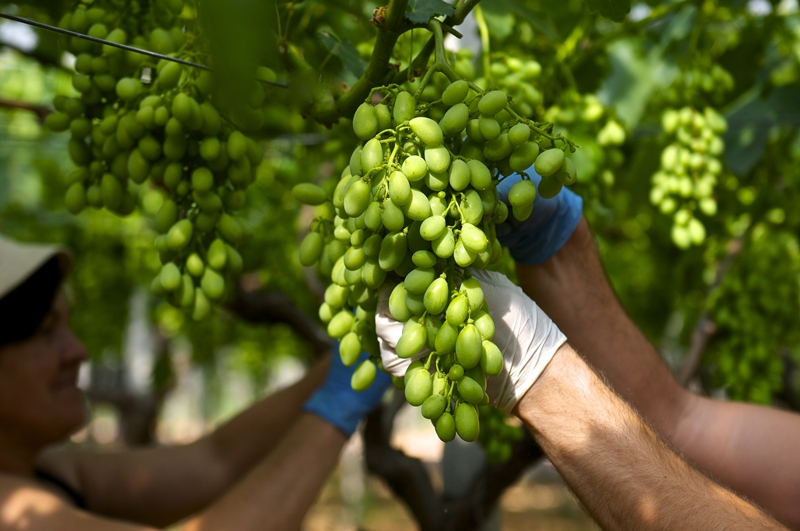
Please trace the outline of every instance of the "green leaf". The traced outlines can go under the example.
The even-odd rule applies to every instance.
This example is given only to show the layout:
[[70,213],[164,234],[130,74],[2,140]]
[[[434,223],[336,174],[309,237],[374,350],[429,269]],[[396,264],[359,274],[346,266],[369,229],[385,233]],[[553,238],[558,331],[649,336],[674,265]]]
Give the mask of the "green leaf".
[[726,166],[738,176],[745,176],[761,159],[765,153],[769,137],[767,133],[771,127],[779,125],[793,125],[794,119],[800,111],[800,86],[785,86],[774,89],[767,95],[762,95],[758,87],[744,94],[725,115],[729,123],[729,128],[724,137],[726,147],[724,157]]
[[341,40],[336,36],[329,32],[319,32],[317,36],[322,42],[325,47],[334,55],[340,58],[345,69],[357,77],[361,77],[368,63],[359,56],[358,52],[351,42],[346,38]]
[[452,16],[454,13],[454,7],[442,0],[410,0],[408,4],[408,9],[406,13],[406,19],[415,24],[427,24],[433,16]]
[[490,11],[507,11],[523,18],[527,21],[537,30],[550,40],[560,40],[560,37],[553,27],[551,21],[545,16],[532,10],[525,4],[517,0],[485,0],[480,4],[484,12],[484,16]]
[[501,41],[503,41],[513,33],[516,17],[510,10],[502,9],[498,9],[490,3],[483,4],[483,12],[485,20],[491,35]]
[[585,0],[588,6],[593,13],[597,13],[616,22],[622,22],[625,18],[631,8],[631,0]]

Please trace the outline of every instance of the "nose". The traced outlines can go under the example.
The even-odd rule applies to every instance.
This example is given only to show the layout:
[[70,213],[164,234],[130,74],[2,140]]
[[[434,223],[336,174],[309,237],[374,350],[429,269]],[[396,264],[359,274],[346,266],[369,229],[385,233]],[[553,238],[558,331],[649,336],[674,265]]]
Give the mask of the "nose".
[[62,352],[62,360],[64,364],[72,365],[73,364],[79,364],[87,359],[88,354],[84,345],[75,335],[69,327],[65,327]]

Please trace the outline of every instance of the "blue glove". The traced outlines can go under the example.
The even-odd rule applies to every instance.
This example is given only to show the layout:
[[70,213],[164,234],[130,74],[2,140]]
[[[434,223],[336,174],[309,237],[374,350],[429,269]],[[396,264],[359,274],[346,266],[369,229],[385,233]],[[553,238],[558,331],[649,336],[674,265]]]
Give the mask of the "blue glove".
[[[576,228],[582,216],[582,198],[564,187],[554,198],[545,199],[537,195],[531,216],[526,220],[521,222],[514,218],[510,208],[507,220],[496,227],[496,235],[501,244],[508,247],[511,255],[517,263],[528,265],[537,265],[549,259],[564,245]],[[513,185],[523,179],[520,175],[515,173],[502,180],[497,187],[499,198],[507,203],[508,192]],[[538,189],[541,178],[531,166],[526,172]]]
[[331,362],[326,379],[303,406],[304,411],[315,414],[343,431],[348,437],[353,434],[362,418],[378,406],[384,393],[391,383],[391,377],[379,369],[371,386],[365,390],[360,392],[353,390],[351,386],[351,378],[356,368],[364,360],[369,357],[364,351],[353,366],[347,367],[342,363],[339,351],[339,345],[337,341],[332,348]]

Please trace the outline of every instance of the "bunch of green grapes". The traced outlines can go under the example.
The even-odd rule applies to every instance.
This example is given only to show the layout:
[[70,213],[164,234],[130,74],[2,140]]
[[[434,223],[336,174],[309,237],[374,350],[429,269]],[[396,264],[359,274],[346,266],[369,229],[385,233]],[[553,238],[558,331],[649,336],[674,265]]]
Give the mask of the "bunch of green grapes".
[[544,114],[545,121],[558,123],[560,128],[582,147],[581,154],[575,160],[582,176],[582,184],[588,185],[580,191],[585,200],[602,196],[615,181],[614,172],[626,161],[621,147],[627,141],[627,133],[624,127],[594,94],[581,94],[574,91],[562,91],[558,96],[558,104],[550,106]]
[[[541,107],[543,102],[543,97],[540,91],[536,89],[534,85],[543,70],[540,63],[533,59],[525,60],[501,54],[493,55],[490,69],[492,78],[498,86],[512,97],[515,109],[524,117],[533,117]],[[475,82],[480,85],[485,85],[484,79],[479,79]]]
[[721,158],[724,150],[724,143],[720,135],[727,130],[727,120],[711,107],[699,110],[689,106],[679,109],[667,109],[662,116],[662,125],[665,133],[671,137],[671,143],[662,151],[659,170],[653,175],[650,199],[665,215],[674,214],[674,220],[671,235],[674,244],[683,249],[702,244],[706,237],[706,228],[694,213],[698,210],[709,217],[717,213],[717,203],[714,197],[714,188],[723,169]]
[[800,270],[800,257],[795,236],[787,233],[775,233],[762,227],[754,230],[754,236],[729,270],[720,286],[711,294],[707,306],[718,330],[709,347],[709,360],[715,363],[715,379],[732,399],[745,400],[761,403],[770,403],[775,392],[781,390],[784,367],[779,354],[782,348],[791,348],[800,341],[795,317],[800,311],[800,286],[797,281]]
[[662,97],[665,101],[673,103],[687,101],[687,94],[691,99],[691,95],[703,94],[714,101],[718,100],[734,88],[734,79],[726,69],[708,57],[695,58],[696,64],[691,68],[682,70],[670,86],[663,92]]
[[[624,128],[593,94],[579,94],[573,91],[561,91],[557,96],[557,103],[545,108],[543,94],[537,87],[542,71],[541,64],[534,59],[520,59],[500,53],[492,55],[490,71],[494,85],[511,96],[515,109],[523,116],[531,118],[538,116],[546,122],[558,124],[560,129],[582,147],[582,155],[577,156],[575,161],[584,180],[590,180],[596,175],[601,183],[607,186],[614,184],[614,171],[625,161],[620,147],[626,142],[627,134]],[[455,70],[467,79],[475,79],[477,85],[487,85],[485,78],[476,78],[471,64],[472,52],[463,48],[456,53]],[[599,195],[599,189],[593,193],[584,189],[583,196]]]
[[[81,94],[73,99],[58,95],[54,101],[56,111],[46,117],[46,125],[53,131],[70,131],[69,154],[77,169],[69,175],[65,202],[69,211],[76,214],[87,206],[105,209],[124,216],[136,209],[136,188],[149,179],[168,195],[153,222],[160,235],[155,242],[163,267],[152,283],[153,291],[175,305],[190,311],[198,321],[210,315],[211,303],[223,298],[226,288],[225,276],[238,274],[243,264],[236,247],[249,228],[235,218],[235,213],[245,205],[245,190],[254,179],[255,169],[262,159],[261,148],[230,124],[218,111],[212,95],[214,80],[211,72],[192,69],[171,61],[149,62],[144,56],[72,37],[67,47],[77,54],[73,85]],[[125,17],[112,0],[79,6],[61,20],[62,27],[119,43],[127,43],[180,57],[188,52],[178,15],[184,8],[181,0],[156,1],[149,4],[150,16]]]
[[[524,177],[509,190],[510,214],[523,221],[531,214],[537,189],[524,172],[532,165],[542,177],[538,194],[550,198],[577,179],[574,165],[564,152],[573,145],[561,138],[552,137],[528,121],[520,119],[509,106],[507,94],[499,90],[472,92],[468,83],[459,79],[439,91],[436,85],[422,88],[430,102],[420,104],[411,93],[396,86],[380,87],[386,98],[377,105],[363,103],[353,116],[353,130],[362,143],[356,147],[332,194],[311,183],[295,186],[294,195],[307,204],[331,204],[330,215],[317,218],[301,244],[298,257],[304,266],[317,265],[319,272],[330,280],[319,313],[331,336],[341,341],[340,352],[345,365],[354,365],[363,349],[373,356],[356,367],[351,385],[359,391],[371,385],[380,361],[374,325],[378,291],[385,284],[393,285],[387,304],[392,317],[405,325],[395,351],[404,360],[425,354],[409,366],[404,378],[394,379],[411,405],[421,407],[422,415],[432,421],[441,440],[450,442],[457,433],[465,442],[477,440],[480,430],[478,406],[487,403],[486,378],[499,374],[503,365],[502,355],[492,340],[495,328],[479,282],[471,277],[470,268],[483,269],[500,259],[502,252],[494,227],[508,218],[509,208],[497,198],[496,183],[516,171]],[[438,122],[430,118],[433,109],[447,108]],[[563,147],[552,147],[555,140],[564,143]]]

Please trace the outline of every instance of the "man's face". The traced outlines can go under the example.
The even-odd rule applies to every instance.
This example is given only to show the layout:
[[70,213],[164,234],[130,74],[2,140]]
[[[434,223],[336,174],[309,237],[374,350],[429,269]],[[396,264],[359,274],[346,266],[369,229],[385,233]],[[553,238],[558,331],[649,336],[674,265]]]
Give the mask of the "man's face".
[[49,444],[63,440],[83,424],[84,412],[82,393],[76,385],[80,365],[86,358],[85,348],[69,328],[69,303],[61,290],[56,297],[50,311],[35,334],[28,339],[0,347],[0,432],[17,437],[27,438],[31,444]]

